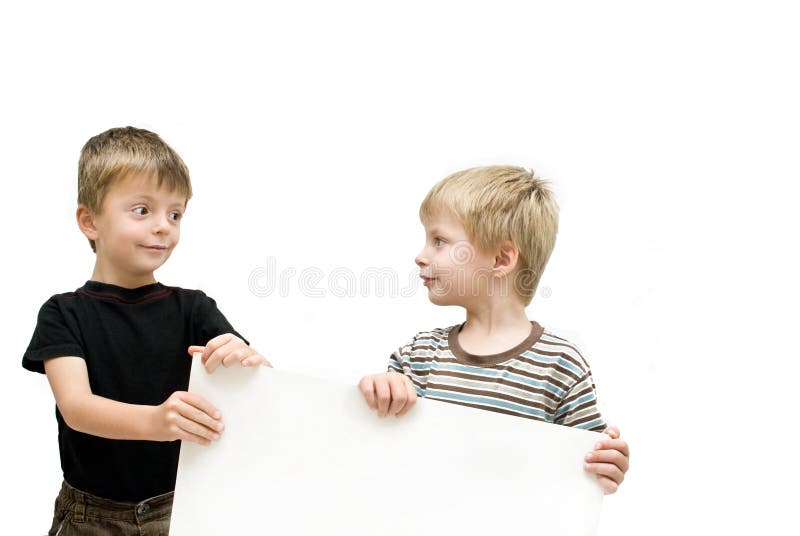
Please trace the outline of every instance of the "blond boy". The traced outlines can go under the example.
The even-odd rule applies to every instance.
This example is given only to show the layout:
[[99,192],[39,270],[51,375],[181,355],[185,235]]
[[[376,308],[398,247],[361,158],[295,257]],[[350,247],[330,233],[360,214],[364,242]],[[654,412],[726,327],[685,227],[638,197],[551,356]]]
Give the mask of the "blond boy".
[[368,405],[381,416],[406,414],[419,396],[552,423],[605,432],[592,451],[585,456],[585,470],[595,474],[605,493],[615,493],[628,468],[629,449],[616,427],[607,427],[597,407],[595,389],[589,366],[575,346],[528,318],[525,309],[531,301],[555,243],[558,224],[558,208],[548,184],[521,167],[493,166],[468,169],[451,175],[434,186],[420,206],[420,217],[425,229],[425,245],[415,260],[430,300],[437,305],[459,305],[466,310],[466,321],[459,325],[422,332],[392,354],[389,361],[389,372],[367,376],[359,382]]
[[34,334],[22,362],[25,369],[46,374],[55,398],[60,455],[64,481],[56,502],[50,534],[167,534],[181,439],[207,445],[220,437],[224,427],[219,410],[199,396],[187,392],[191,354],[198,350],[209,373],[219,366],[267,364],[265,360],[237,334],[210,298],[200,291],[166,286],[156,282],[154,271],[165,263],[179,242],[181,221],[192,192],[188,171],[178,154],[153,132],[130,127],[111,129],[88,140],[79,159],[77,224],[96,254],[92,278],[76,291],[52,296],[41,308]]

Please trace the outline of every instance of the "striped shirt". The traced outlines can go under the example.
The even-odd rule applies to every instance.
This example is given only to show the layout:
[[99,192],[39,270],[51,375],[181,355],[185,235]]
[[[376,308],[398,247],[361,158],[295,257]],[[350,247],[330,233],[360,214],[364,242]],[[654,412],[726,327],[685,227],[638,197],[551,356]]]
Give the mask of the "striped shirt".
[[545,330],[537,322],[531,322],[532,330],[528,338],[514,348],[497,355],[472,355],[463,350],[458,342],[458,334],[463,324],[419,333],[409,342],[390,356],[389,369],[405,374],[413,383],[419,396],[563,425],[602,432],[606,425],[597,408],[595,388],[589,367],[575,345]]

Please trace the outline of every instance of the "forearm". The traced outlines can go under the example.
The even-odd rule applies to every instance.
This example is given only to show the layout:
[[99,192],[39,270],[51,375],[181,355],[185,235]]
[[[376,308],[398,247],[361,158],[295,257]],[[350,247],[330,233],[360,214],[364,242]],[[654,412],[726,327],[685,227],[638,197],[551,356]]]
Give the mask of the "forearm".
[[218,438],[224,427],[219,410],[200,396],[183,391],[175,391],[161,404],[154,406],[123,403],[92,394],[85,362],[82,358],[73,355],[45,360],[44,366],[59,410],[68,426],[77,431],[109,439],[144,440],[159,441],[187,440],[206,445]]
[[59,405],[59,409],[69,427],[80,432],[109,439],[140,440],[158,440],[154,423],[154,416],[157,406],[140,405],[124,403],[88,393],[76,396],[64,401]]

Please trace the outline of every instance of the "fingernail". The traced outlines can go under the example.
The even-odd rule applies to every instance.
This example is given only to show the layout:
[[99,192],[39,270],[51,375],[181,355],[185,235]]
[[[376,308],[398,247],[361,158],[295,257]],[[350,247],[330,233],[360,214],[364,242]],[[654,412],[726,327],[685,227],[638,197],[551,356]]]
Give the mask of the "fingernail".
[[599,442],[595,444],[595,449],[598,450],[602,449],[603,448],[603,444],[600,442]]
[[592,457],[591,453],[589,453],[585,455],[585,460],[588,461],[586,462],[591,461]]

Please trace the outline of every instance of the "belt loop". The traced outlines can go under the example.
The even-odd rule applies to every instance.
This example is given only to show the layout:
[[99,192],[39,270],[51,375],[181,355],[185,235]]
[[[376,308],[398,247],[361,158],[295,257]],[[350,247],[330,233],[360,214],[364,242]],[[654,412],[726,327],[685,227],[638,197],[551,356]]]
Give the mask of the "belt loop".
[[85,500],[85,495],[81,491],[75,490],[75,502],[73,506],[73,512],[74,514],[73,521],[77,523],[81,523],[85,522],[85,513],[86,509]]

